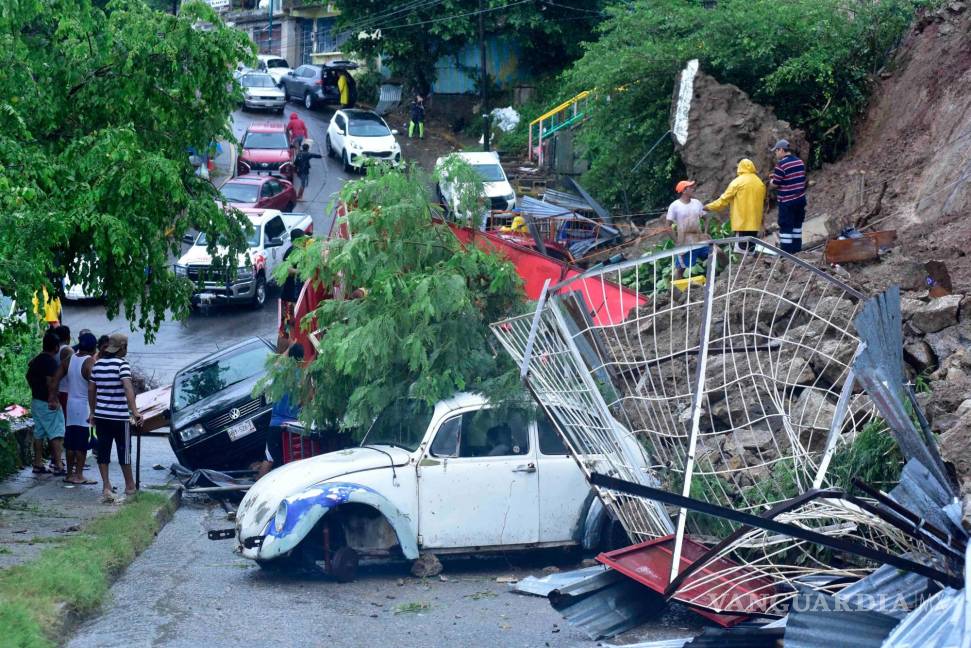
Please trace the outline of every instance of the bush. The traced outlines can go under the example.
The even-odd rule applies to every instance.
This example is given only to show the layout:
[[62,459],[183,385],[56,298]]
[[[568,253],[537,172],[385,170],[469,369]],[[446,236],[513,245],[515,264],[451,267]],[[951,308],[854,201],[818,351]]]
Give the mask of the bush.
[[379,99],[380,93],[380,86],[383,82],[383,77],[379,72],[369,69],[362,73],[354,76],[357,89],[357,98],[359,102],[372,106],[376,105]]
[[669,198],[671,179],[679,164],[672,146],[658,148],[635,175],[630,171],[653,143],[669,129],[670,104],[676,75],[688,60],[698,57],[703,69],[721,81],[737,85],[759,103],[773,106],[778,116],[805,130],[812,146],[808,161],[816,165],[836,157],[850,145],[853,121],[867,104],[871,75],[881,67],[919,9],[930,0],[789,0],[785,2],[722,0],[709,9],[706,3],[683,0],[638,0],[612,9],[612,17],[602,25],[600,40],[587,44],[583,58],[564,74],[565,85],[573,92],[595,88],[595,109],[580,135],[592,165],[586,181],[592,191],[605,200],[618,205],[628,190],[632,205],[656,205]]

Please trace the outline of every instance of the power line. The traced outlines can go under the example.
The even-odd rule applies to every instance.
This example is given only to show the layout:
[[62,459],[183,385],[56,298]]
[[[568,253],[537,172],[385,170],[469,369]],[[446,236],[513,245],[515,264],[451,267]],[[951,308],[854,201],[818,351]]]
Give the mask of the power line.
[[517,2],[513,2],[502,6],[467,12],[419,22],[405,24],[393,25],[387,27],[379,28],[383,31],[394,29],[408,28],[421,26],[466,17],[470,17],[511,8],[515,6],[534,1],[535,0],[518,0]]
[[394,16],[405,12],[431,8],[435,5],[442,4],[443,0],[414,0],[414,1],[396,9],[379,12],[373,15],[364,17],[344,27],[345,31],[362,31]]

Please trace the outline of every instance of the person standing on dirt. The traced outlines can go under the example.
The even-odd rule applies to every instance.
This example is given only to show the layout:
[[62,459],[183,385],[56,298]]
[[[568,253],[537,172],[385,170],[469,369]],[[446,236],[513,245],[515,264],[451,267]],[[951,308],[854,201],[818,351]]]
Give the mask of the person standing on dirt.
[[[754,164],[750,159],[744,158],[738,162],[737,174],[720,197],[704,206],[705,211],[719,212],[730,206],[730,223],[735,236],[758,237],[762,229],[763,213],[766,190],[765,185],[758,175]],[[749,249],[749,242],[736,244],[736,251],[746,253]]]
[[800,252],[802,247],[802,228],[805,217],[806,201],[806,175],[804,162],[794,154],[787,139],[779,139],[772,149],[777,161],[768,184],[777,190],[779,235],[780,247],[784,252],[795,253]]
[[142,417],[137,408],[130,366],[126,359],[128,339],[124,334],[116,333],[109,336],[109,343],[90,371],[88,397],[98,438],[97,461],[103,484],[103,502],[108,503],[116,501],[109,475],[109,467],[112,444],[116,447],[117,456],[125,481],[125,496],[135,493],[135,486],[131,466],[131,434],[130,425],[141,426]]
[[[261,478],[274,468],[283,464],[283,434],[288,432],[287,427],[289,423],[298,421],[301,413],[301,405],[291,400],[290,393],[284,393],[273,405],[270,419],[265,451],[265,459],[260,466],[257,473],[257,479]],[[287,351],[288,358],[293,361],[295,366],[303,361],[305,354],[303,346],[298,342],[294,342]]]
[[[675,236],[675,243],[679,246],[690,245],[708,240],[708,237],[704,230],[702,220],[705,212],[703,204],[693,196],[696,181],[682,180],[676,184],[676,192],[680,194],[679,198],[671,203],[667,211],[666,220],[670,222]],[[693,247],[687,252],[675,258],[674,279],[681,279],[686,268],[690,268],[700,261],[708,258],[708,246]]]
[[301,147],[300,151],[298,152],[294,161],[294,167],[296,172],[296,176],[299,181],[299,186],[296,199],[301,200],[305,189],[309,182],[310,168],[311,159],[323,159],[320,154],[311,153],[309,149],[309,144],[304,143]]
[[[56,358],[60,345],[59,337],[52,331],[48,331],[42,338],[42,351],[29,362],[26,379],[31,392],[31,413],[34,423],[33,437],[34,443],[33,474],[52,473],[59,476],[67,474],[61,459],[62,444],[65,432],[64,414],[58,399],[58,386],[57,379],[58,367]],[[44,466],[43,456],[46,441],[50,443],[53,470],[49,470]]]
[[307,127],[305,123],[296,112],[290,112],[289,119],[285,129],[290,139],[292,145],[299,151],[304,140],[308,135]]
[[416,129],[420,139],[424,139],[424,130],[425,110],[422,95],[417,95],[409,107],[410,113],[410,119],[408,133],[409,138],[413,138]]
[[90,373],[95,362],[94,354],[97,348],[97,338],[88,331],[81,333],[75,354],[69,357],[62,363],[60,373],[63,377],[60,384],[67,394],[66,415],[66,431],[64,440],[67,462],[67,475],[64,482],[77,485],[92,485],[98,482],[85,479],[83,473],[89,444],[91,411],[88,398]]

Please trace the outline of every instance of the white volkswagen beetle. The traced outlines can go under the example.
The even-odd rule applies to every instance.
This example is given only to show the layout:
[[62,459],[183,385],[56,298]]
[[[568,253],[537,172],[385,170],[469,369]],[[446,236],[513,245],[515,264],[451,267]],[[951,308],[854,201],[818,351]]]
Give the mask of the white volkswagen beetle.
[[260,479],[245,495],[237,512],[235,533],[213,532],[212,538],[235,535],[238,552],[266,567],[287,562],[315,563],[323,559],[329,572],[342,581],[353,580],[360,555],[418,559],[420,553],[477,553],[548,547],[600,548],[601,538],[614,536],[614,525],[549,422],[514,407],[492,408],[482,396],[462,393],[431,408],[410,399],[391,406],[377,418],[360,446],[287,464]]

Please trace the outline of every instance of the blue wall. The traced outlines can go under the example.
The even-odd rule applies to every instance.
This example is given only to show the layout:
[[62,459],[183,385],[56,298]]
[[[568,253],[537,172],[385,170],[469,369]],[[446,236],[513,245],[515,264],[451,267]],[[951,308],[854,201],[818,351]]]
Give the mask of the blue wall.
[[[476,82],[479,72],[480,54],[478,44],[469,44],[454,56],[441,57],[435,64],[436,79],[432,86],[432,92],[436,94],[476,94]],[[502,36],[493,36],[486,40],[487,69],[490,76],[502,88],[508,88],[528,79],[519,66],[521,50],[515,40]],[[380,72],[387,77],[391,72],[382,65]],[[464,68],[472,68],[470,77]]]

